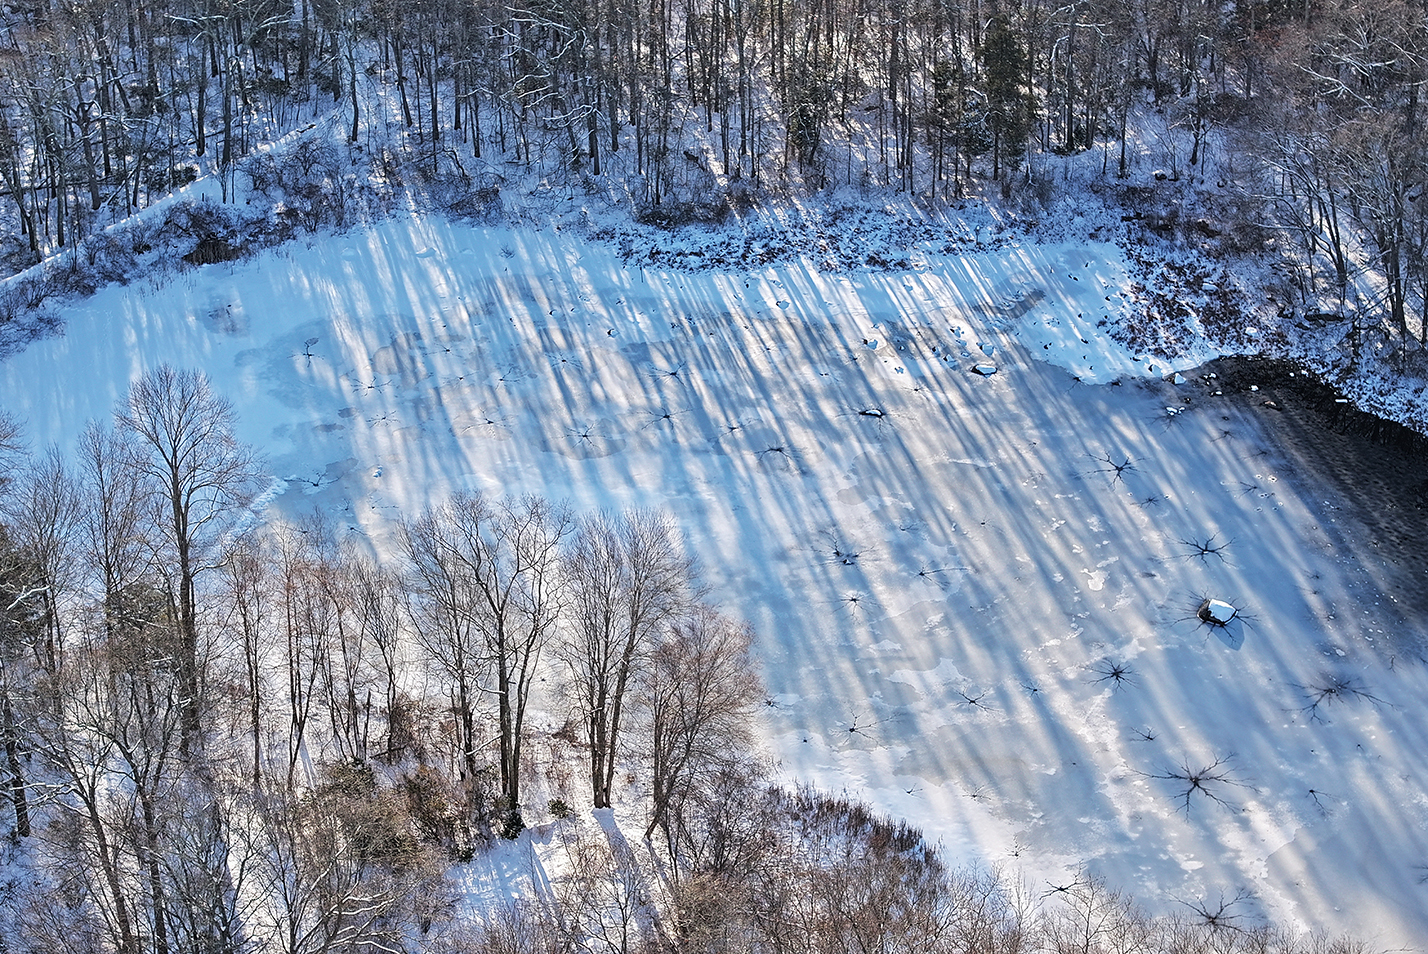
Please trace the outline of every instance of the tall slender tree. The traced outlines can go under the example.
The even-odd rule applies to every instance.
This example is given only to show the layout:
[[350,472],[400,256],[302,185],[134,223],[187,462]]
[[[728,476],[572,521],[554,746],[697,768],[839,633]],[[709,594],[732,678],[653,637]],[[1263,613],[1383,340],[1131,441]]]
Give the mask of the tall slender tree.
[[1004,170],[1015,164],[1025,153],[1028,138],[1033,128],[1033,98],[1026,86],[1028,62],[1025,48],[1006,18],[998,17],[993,20],[978,53],[983,69],[989,126],[992,132],[993,178],[1000,179]]
[[512,838],[524,827],[520,806],[521,771],[527,708],[544,650],[554,634],[564,603],[559,556],[573,523],[568,511],[535,496],[493,505],[480,495],[461,493],[406,528],[405,536],[416,592],[423,604],[418,637],[455,682],[460,701],[467,766],[474,784],[477,775],[474,703],[478,692],[493,702],[500,787],[498,818],[501,833]]
[[201,746],[201,713],[204,700],[198,585],[203,575],[220,565],[225,534],[245,519],[260,489],[261,465],[253,449],[238,441],[234,433],[235,417],[231,402],[216,393],[203,373],[163,365],[137,379],[115,415],[120,426],[133,434],[142,452],[136,467],[156,508],[155,518],[166,540],[167,585],[178,633],[175,662],[184,694],[184,752],[194,755]]
[[595,808],[610,807],[629,690],[643,677],[650,653],[668,626],[684,612],[694,592],[692,563],[679,550],[669,518],[651,512],[639,511],[615,517],[602,515],[581,521],[564,562],[570,592],[567,632],[560,651],[569,671],[569,695],[583,727],[590,763],[590,781]]

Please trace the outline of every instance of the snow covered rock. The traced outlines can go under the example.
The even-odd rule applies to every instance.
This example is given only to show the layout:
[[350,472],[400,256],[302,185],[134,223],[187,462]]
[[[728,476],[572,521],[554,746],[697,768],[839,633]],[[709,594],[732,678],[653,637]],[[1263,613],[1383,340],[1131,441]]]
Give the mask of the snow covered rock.
[[988,363],[980,363],[973,366],[972,370],[976,373],[983,376],[989,376],[997,372],[996,366]]
[[1197,612],[1197,617],[1204,622],[1217,626],[1225,626],[1237,617],[1238,611],[1233,605],[1221,600],[1207,597],[1201,604]]

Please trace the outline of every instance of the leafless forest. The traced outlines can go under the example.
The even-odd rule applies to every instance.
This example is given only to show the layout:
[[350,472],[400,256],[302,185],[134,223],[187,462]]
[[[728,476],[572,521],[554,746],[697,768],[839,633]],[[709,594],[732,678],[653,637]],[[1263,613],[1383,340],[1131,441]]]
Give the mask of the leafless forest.
[[[905,192],[933,205],[971,194],[1044,207],[1056,195],[1096,196],[1163,235],[1179,235],[1228,253],[1273,251],[1285,267],[1284,287],[1307,310],[1337,310],[1361,274],[1373,274],[1377,308],[1400,334],[1422,336],[1428,216],[1420,199],[1428,173],[1420,98],[1428,67],[1428,7],[1419,0],[1134,0],[870,2],[711,0],[516,4],[323,0],[245,2],[16,4],[5,7],[0,139],[7,231],[4,257],[13,270],[63,250],[202,174],[217,174],[229,195],[282,197],[270,229],[280,235],[349,218],[405,189],[466,212],[497,204],[503,190],[555,184],[615,197],[656,225],[717,218],[763,197],[843,186]],[[130,275],[157,238],[131,233],[92,244],[73,257],[71,286]],[[181,221],[168,228],[191,236],[185,251],[201,261],[238,253],[210,224]],[[260,147],[337,110],[345,135],[284,150]]]

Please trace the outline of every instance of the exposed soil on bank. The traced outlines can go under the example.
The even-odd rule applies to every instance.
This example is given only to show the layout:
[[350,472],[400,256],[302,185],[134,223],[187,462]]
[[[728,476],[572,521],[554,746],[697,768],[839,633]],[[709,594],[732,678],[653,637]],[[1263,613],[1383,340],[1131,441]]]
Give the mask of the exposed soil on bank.
[[1428,659],[1428,438],[1403,426],[1354,409],[1331,387],[1289,363],[1255,358],[1220,358],[1186,374],[1184,387],[1194,402],[1224,402],[1231,415],[1260,420],[1271,454],[1286,467],[1286,475],[1308,499],[1318,501],[1322,530],[1331,540],[1341,562],[1357,561],[1365,574],[1389,597],[1392,605],[1382,607],[1382,621],[1394,627],[1393,651]]

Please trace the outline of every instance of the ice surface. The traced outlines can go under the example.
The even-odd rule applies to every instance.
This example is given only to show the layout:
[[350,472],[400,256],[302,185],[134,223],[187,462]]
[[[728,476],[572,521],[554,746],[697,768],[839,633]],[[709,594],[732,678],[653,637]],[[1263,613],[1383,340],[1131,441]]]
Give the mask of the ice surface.
[[[907,816],[961,859],[1018,865],[1035,886],[1082,865],[1157,905],[1248,891],[1265,914],[1395,944],[1428,937],[1428,758],[1423,667],[1385,650],[1396,621],[1380,570],[1339,545],[1320,498],[1276,476],[1260,421],[1206,397],[1169,415],[1161,368],[1112,344],[1097,322],[1115,318],[1126,268],[1113,246],[1027,246],[927,259],[912,271],[823,274],[798,262],[745,274],[627,268],[608,248],[550,231],[480,230],[414,217],[179,275],[164,285],[107,289],[66,312],[67,332],[0,364],[0,404],[26,421],[32,442],[69,448],[87,419],[106,416],[137,374],[162,362],[204,368],[241,411],[241,436],[264,449],[283,488],[270,505],[279,514],[321,508],[380,552],[390,547],[394,521],[459,488],[563,497],[579,509],[657,505],[673,512],[717,599],[756,626],[770,699],[763,734],[781,771]],[[1349,674],[1384,704],[1348,701],[1308,716],[1315,682]],[[1229,770],[1220,801],[1182,795],[1173,774],[1222,760]],[[1196,612],[1209,593],[1227,594],[1245,611],[1227,627],[1203,625]],[[1232,529],[1222,560],[1186,546]],[[967,374],[973,349],[997,357],[995,377]]]

